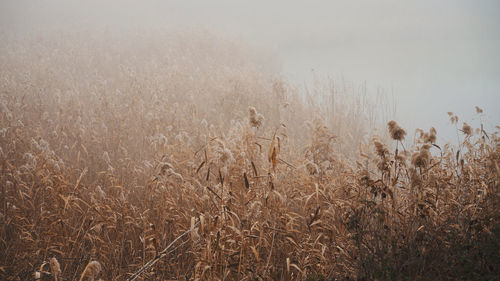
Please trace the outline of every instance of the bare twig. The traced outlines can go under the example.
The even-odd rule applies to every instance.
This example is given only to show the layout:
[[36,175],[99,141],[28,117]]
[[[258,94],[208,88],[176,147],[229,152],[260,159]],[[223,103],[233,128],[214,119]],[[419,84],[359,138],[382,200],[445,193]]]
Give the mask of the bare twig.
[[[172,252],[168,250],[177,242],[177,241],[191,232],[200,224],[200,221],[199,221],[189,229],[175,239],[163,250],[154,258],[148,262],[144,265],[129,278],[128,277],[127,281],[132,281],[136,280],[139,276],[139,275],[152,266],[158,261],[162,258]],[[185,242],[181,244],[181,245],[185,243]]]
[[267,261],[266,266],[265,268],[267,269],[269,265],[271,257],[274,244],[276,231],[276,223],[275,221],[273,228],[274,229],[275,229],[273,233],[272,244],[271,242],[271,247]]
[[278,158],[278,160],[285,164],[294,169],[295,169],[297,168],[293,165],[280,158]]

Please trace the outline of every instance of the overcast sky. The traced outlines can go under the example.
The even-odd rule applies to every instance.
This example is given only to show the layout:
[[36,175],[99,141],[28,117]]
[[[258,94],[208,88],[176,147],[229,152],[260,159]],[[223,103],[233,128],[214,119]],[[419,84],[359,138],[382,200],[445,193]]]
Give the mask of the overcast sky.
[[268,49],[281,64],[283,73],[289,81],[301,84],[312,79],[312,70],[319,77],[330,76],[337,80],[344,79],[360,83],[367,82],[369,93],[375,93],[377,88],[382,88],[395,95],[398,107],[397,118],[408,128],[435,126],[450,135],[447,112],[452,111],[473,124],[474,105],[483,107],[492,126],[500,124],[500,1],[431,0],[409,1],[396,0],[384,1],[356,1],[352,0],[332,1],[228,1],[138,1],[124,0],[80,1],[30,0],[14,1],[0,0],[0,27],[7,30],[28,30],[43,26],[66,28],[80,27],[97,28],[199,27],[240,40],[246,44]]

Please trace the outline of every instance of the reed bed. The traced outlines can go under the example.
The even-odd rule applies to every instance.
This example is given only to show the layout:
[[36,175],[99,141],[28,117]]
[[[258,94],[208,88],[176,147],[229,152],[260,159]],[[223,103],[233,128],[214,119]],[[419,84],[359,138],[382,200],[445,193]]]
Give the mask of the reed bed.
[[[202,35],[169,34],[162,37],[140,34],[135,39],[91,40],[83,34],[67,34],[57,39],[8,40],[2,46],[0,62],[0,275],[2,280],[395,280],[494,280],[499,278],[500,195],[499,191],[500,139],[498,127],[487,133],[481,123],[475,129],[450,112],[451,126],[457,125],[458,144],[438,143],[436,129],[408,133],[395,121],[373,118],[378,105],[352,93],[348,87],[317,89],[329,99],[302,98],[295,87],[277,76],[265,74],[243,48]],[[372,134],[376,124],[380,136]],[[476,108],[480,120],[484,113]]]

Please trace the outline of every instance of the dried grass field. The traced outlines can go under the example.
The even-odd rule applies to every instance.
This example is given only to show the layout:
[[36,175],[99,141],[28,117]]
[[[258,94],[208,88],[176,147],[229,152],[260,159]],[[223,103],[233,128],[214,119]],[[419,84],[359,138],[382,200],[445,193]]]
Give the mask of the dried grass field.
[[450,111],[450,126],[456,127],[457,139],[454,143],[439,143],[439,132],[432,128],[408,132],[403,125],[387,118],[387,104],[369,99],[360,87],[349,83],[318,85],[303,96],[292,84],[259,68],[259,60],[247,59],[245,48],[202,34],[135,34],[134,41],[124,38],[98,39],[74,31],[54,38],[2,39],[0,55],[0,280],[11,280],[433,280],[500,280],[500,145],[499,126],[488,132],[482,125],[483,111],[477,107],[477,125],[470,126]]

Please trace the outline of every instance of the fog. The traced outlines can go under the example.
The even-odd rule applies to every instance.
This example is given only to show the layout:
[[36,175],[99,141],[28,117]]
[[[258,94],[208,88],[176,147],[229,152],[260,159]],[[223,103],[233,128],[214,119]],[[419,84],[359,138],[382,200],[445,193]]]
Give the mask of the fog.
[[44,32],[83,30],[112,33],[118,31],[167,29],[199,29],[223,36],[266,54],[263,61],[273,61],[285,79],[304,88],[312,86],[314,80],[325,81],[330,78],[340,84],[345,79],[359,85],[366,83],[369,96],[382,92],[394,101],[397,109],[395,117],[408,129],[436,127],[446,141],[454,137],[454,129],[449,125],[447,111],[453,111],[463,120],[475,125],[479,122],[474,112],[475,105],[484,109],[487,125],[494,126],[500,122],[500,34],[500,2],[496,1],[394,1],[257,1],[8,1],[2,0],[0,6],[0,28],[5,32],[16,35],[29,33],[43,36]]

